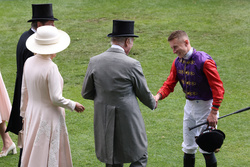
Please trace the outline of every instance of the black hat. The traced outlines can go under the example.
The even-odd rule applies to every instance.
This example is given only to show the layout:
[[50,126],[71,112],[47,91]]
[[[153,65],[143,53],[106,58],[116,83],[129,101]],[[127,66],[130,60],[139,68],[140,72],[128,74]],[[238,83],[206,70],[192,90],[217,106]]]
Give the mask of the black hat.
[[113,29],[112,33],[111,33],[106,36],[111,37],[138,37],[140,36],[134,35],[134,21],[122,20],[113,20]]
[[28,20],[28,22],[36,21],[51,20],[57,21],[59,19],[54,18],[53,14],[52,5],[53,4],[32,4],[32,19]]
[[213,152],[217,149],[219,149],[222,145],[225,138],[225,134],[220,130],[216,129],[208,129],[203,132],[196,138],[196,142],[202,150],[209,152]]

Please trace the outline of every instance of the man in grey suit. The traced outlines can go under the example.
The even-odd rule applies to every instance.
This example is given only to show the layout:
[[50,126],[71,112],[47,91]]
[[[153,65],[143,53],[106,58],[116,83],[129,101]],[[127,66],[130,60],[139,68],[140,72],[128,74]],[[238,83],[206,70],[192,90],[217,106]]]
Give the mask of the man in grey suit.
[[128,56],[129,53],[133,45],[134,37],[139,37],[134,34],[134,21],[117,20],[113,20],[113,32],[107,35],[112,38],[111,39],[112,46],[105,52],[91,58],[86,73],[81,94],[86,99],[94,100],[94,124],[95,146],[96,156],[101,162],[106,163],[106,167],[122,167],[124,163],[131,163],[130,167],[145,167],[147,163],[147,139],[144,122],[140,110],[137,99],[138,98],[141,102],[152,110],[156,108],[157,104],[147,85],[140,62]]

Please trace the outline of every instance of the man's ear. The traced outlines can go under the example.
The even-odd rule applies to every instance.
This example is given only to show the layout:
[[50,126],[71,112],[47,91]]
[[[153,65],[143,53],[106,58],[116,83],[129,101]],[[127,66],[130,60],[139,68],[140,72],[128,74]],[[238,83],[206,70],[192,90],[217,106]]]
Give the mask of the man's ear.
[[37,28],[43,26],[42,22],[38,21],[37,22]]
[[188,46],[189,44],[189,40],[187,39],[183,42],[185,42],[185,46]]
[[127,38],[125,40],[125,46],[128,46],[130,44],[130,40],[131,39]]

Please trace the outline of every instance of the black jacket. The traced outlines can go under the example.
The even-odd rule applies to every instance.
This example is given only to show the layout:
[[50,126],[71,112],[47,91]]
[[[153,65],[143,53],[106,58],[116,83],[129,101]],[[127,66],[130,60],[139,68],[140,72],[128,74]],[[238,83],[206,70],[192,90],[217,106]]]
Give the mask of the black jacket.
[[20,117],[20,110],[21,90],[22,83],[23,67],[26,60],[30,57],[34,55],[34,53],[33,53],[26,48],[26,40],[34,33],[30,28],[30,30],[23,33],[20,38],[17,45],[16,54],[16,61],[17,67],[16,78],[14,94],[13,100],[11,113],[7,128],[6,132],[10,131],[16,134],[22,129],[22,117]]

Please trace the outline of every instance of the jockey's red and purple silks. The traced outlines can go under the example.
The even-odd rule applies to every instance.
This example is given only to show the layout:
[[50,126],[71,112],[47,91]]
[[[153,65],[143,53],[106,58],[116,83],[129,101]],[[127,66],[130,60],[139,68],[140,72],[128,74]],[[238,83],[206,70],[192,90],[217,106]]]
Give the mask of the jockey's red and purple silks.
[[177,71],[177,76],[180,83],[182,87],[187,99],[192,100],[208,100],[213,99],[212,92],[207,79],[203,71],[203,66],[206,60],[208,59],[213,60],[210,55],[206,53],[201,51],[196,51],[194,48],[193,54],[187,60],[182,58],[182,59],[178,57],[177,58],[175,62],[175,66]]

